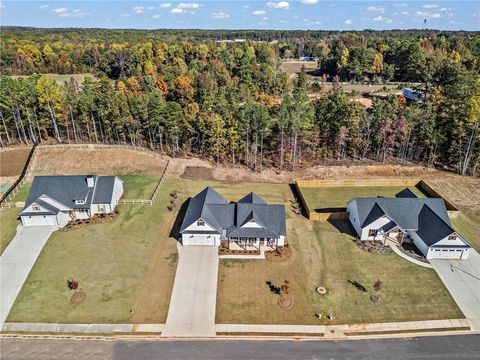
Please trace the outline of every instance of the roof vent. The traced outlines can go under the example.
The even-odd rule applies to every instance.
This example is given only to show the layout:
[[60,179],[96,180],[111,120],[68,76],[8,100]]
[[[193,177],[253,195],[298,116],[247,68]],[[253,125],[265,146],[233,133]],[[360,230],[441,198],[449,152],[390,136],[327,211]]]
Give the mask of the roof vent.
[[90,187],[88,188],[94,187],[94,179],[93,175],[90,175],[86,177],[87,186]]

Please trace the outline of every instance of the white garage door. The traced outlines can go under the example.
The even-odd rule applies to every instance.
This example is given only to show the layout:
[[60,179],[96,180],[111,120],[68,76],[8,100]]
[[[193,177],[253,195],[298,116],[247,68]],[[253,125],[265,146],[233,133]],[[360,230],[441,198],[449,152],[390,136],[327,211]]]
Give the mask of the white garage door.
[[56,217],[53,215],[38,215],[36,216],[23,216],[21,217],[23,226],[36,226],[49,225],[49,226],[53,225],[57,225]]
[[199,245],[214,246],[215,244],[215,240],[214,236],[202,235],[193,235],[193,237],[191,237],[187,235],[187,240],[185,245]]
[[462,256],[463,250],[457,249],[434,249],[432,258],[437,259],[460,259]]

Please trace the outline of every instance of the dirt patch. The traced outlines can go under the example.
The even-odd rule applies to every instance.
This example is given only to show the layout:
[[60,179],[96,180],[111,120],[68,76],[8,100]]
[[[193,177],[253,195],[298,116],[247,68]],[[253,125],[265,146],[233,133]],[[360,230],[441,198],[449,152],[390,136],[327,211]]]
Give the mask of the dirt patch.
[[78,304],[84,301],[86,297],[86,293],[82,291],[77,291],[79,292],[75,292],[71,297],[71,302],[74,304]]
[[38,175],[95,174],[112,175],[139,173],[151,174],[156,176],[162,173],[166,165],[166,161],[143,152],[126,149],[50,149],[38,151],[33,168],[33,174]]
[[181,176],[182,179],[195,180],[215,180],[215,178],[213,174],[213,170],[214,169],[201,166],[187,166]]
[[24,168],[31,149],[30,147],[20,147],[16,148],[1,149],[0,153],[0,177],[18,177],[22,172]]
[[265,253],[265,257],[267,261],[274,262],[281,262],[286,260],[290,257],[292,252],[290,247],[286,244],[285,246],[277,248],[276,250],[270,251],[266,251]]

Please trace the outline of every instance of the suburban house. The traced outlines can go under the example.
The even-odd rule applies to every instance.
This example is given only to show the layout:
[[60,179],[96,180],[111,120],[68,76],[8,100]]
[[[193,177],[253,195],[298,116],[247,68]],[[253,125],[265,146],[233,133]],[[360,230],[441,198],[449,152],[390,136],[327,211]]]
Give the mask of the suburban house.
[[123,193],[123,181],[114,176],[76,175],[74,176],[35,176],[24,208],[19,214],[23,226],[42,225],[55,225],[62,227],[72,220],[89,218],[98,213],[112,213]]
[[203,245],[218,246],[222,243],[226,246],[238,246],[244,249],[266,247],[275,248],[279,246],[284,246],[286,233],[285,206],[269,204],[255,193],[250,193],[235,203],[230,203],[211,187],[207,187],[190,200],[180,230],[182,244],[186,246],[191,245]]
[[354,198],[348,202],[347,207],[350,221],[361,240],[380,240],[385,244],[388,240],[399,245],[408,237],[427,259],[467,259],[471,247],[452,227],[443,198],[418,198],[410,190],[405,189],[393,198]]

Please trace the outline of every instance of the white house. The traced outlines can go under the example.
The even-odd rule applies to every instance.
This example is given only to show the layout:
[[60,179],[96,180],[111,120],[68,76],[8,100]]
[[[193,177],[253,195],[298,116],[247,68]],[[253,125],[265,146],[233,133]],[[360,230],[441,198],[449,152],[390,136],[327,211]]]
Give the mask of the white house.
[[181,238],[183,246],[194,245],[200,245],[219,246],[223,241],[229,247],[233,243],[245,249],[250,248],[259,248],[264,245],[274,248],[278,246],[284,246],[286,233],[285,209],[284,205],[274,205],[270,204],[252,192],[235,203],[229,203],[211,187],[207,187],[190,200],[180,230]]
[[35,176],[24,208],[19,214],[23,226],[42,225],[56,225],[63,228],[70,220],[89,218],[98,213],[112,213],[123,193],[123,181],[114,176],[74,175],[76,176]]
[[401,244],[407,235],[427,259],[464,259],[468,257],[471,246],[452,227],[444,201],[440,198],[418,198],[410,192],[403,191],[394,198],[354,198],[348,202],[347,207],[350,221],[360,239],[366,241],[379,240],[385,243],[388,240]]

